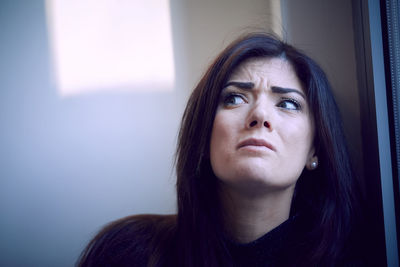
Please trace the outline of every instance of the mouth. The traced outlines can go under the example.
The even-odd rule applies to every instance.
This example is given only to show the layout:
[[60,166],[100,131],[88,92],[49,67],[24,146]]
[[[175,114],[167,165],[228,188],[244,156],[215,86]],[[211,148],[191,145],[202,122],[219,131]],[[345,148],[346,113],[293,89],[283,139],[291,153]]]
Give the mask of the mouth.
[[265,147],[273,151],[277,151],[276,150],[274,146],[263,139],[249,138],[239,143],[238,148],[239,149],[245,147],[251,146],[260,147]]

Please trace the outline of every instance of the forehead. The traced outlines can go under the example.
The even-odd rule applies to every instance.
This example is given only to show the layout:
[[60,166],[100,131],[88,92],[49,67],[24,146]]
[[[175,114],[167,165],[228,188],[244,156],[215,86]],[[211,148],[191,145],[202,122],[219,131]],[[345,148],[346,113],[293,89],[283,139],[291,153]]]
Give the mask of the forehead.
[[250,58],[239,65],[233,72],[229,78],[230,81],[236,80],[245,81],[267,81],[270,85],[277,86],[300,89],[304,92],[304,89],[302,83],[298,77],[291,63],[285,59],[277,58]]

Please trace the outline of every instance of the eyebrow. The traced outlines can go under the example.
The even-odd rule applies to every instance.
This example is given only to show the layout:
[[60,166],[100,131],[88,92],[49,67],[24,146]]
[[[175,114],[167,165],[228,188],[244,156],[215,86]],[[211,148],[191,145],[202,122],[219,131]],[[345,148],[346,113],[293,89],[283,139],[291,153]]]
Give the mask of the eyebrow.
[[[296,89],[279,87],[280,86],[272,86],[271,89],[272,92],[280,94],[296,93],[303,97],[305,99],[306,99],[305,95],[300,91]],[[233,86],[237,87],[241,89],[248,90],[253,89],[255,85],[251,82],[242,82],[230,81],[232,82],[228,82],[224,87],[225,88],[229,86]]]
[[247,90],[255,88],[254,87],[254,83],[250,82],[242,82],[230,81],[232,82],[228,82],[224,87],[225,88],[231,86],[233,86],[238,87],[238,88]]
[[305,99],[306,99],[305,95],[300,91],[296,89],[289,88],[285,88],[276,86],[272,86],[271,88],[272,92],[280,94],[284,94],[291,93],[291,92],[296,93],[303,97]]

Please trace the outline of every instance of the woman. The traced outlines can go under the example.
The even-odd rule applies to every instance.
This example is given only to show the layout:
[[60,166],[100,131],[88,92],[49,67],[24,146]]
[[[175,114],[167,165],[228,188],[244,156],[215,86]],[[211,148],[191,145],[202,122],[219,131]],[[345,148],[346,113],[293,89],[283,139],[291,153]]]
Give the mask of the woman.
[[269,35],[262,33],[253,33],[236,40],[221,53],[207,71],[191,95],[182,119],[177,152],[177,184],[178,212],[177,216],[145,215],[133,216],[119,220],[107,226],[90,243],[80,258],[80,266],[317,266],[342,265],[346,263],[345,249],[352,223],[353,183],[352,173],[338,110],[325,74],[314,61],[291,46]]

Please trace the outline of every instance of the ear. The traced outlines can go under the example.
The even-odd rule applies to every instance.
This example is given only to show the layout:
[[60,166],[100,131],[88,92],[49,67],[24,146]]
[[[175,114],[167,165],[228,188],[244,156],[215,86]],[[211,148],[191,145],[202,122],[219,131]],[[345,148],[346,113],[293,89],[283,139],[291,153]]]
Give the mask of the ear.
[[308,156],[308,159],[306,164],[306,168],[311,171],[312,170],[316,169],[318,166],[318,158],[315,154],[315,149],[316,148],[312,147]]

